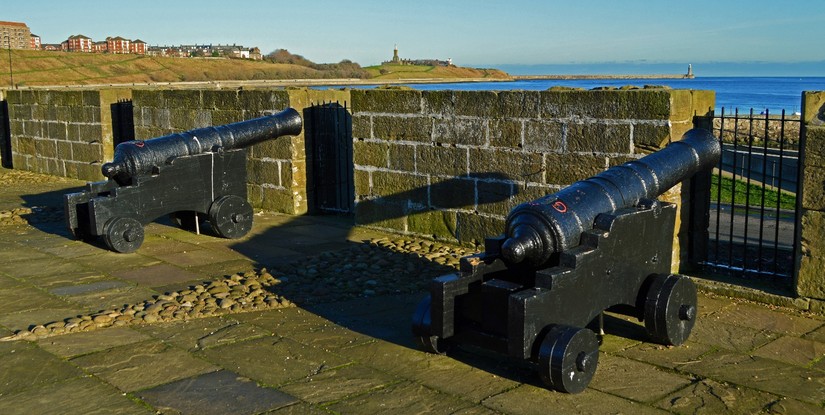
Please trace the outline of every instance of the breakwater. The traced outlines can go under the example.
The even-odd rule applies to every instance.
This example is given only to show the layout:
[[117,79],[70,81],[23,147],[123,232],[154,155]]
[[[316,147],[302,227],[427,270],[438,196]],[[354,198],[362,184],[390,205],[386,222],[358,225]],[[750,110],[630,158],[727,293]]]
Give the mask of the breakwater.
[[694,79],[694,74],[653,74],[641,75],[637,74],[627,75],[603,75],[516,75],[512,76],[513,80],[566,80],[589,79]]

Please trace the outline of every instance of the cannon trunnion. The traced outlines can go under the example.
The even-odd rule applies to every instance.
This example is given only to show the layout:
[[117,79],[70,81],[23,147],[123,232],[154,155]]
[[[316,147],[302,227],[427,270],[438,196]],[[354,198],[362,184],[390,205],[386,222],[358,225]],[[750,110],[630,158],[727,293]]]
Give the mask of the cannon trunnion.
[[[413,312],[412,331],[420,345],[429,352],[442,353],[452,344],[470,344],[536,363],[542,380],[550,387],[563,392],[576,393],[585,390],[597,370],[599,338],[590,328],[598,322],[603,311],[608,310],[636,317],[645,323],[645,328],[653,342],[677,346],[687,340],[697,317],[697,298],[695,286],[688,277],[670,273],[677,205],[658,201],[656,197],[677,183],[717,163],[720,153],[718,141],[705,130],[690,130],[682,141],[636,161],[612,168],[590,179],[576,183],[557,193],[519,206],[511,210],[504,235],[486,239],[483,253],[462,258],[459,272],[441,276],[431,281],[429,294]],[[594,213],[592,206],[605,206]]]
[[184,228],[199,231],[201,220],[206,219],[217,236],[228,238],[240,238],[250,231],[253,220],[253,209],[247,201],[247,150],[246,146],[279,136],[300,134],[302,124],[300,115],[292,108],[277,114],[223,126],[205,128],[144,141],[133,141],[121,143],[116,150],[114,162],[103,165],[103,173],[110,180],[88,183],[84,191],[64,195],[67,226],[76,237],[86,240],[102,237],[104,244],[113,251],[124,253],[132,252],[140,247],[144,239],[143,226],[166,214]]

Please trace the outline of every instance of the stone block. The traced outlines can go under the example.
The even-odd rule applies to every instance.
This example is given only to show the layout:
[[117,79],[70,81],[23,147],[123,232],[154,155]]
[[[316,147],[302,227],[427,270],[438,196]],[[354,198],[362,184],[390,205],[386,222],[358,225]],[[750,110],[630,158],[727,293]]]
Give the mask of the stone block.
[[807,124],[818,126],[821,125],[825,125],[825,91],[804,91],[802,95],[802,117],[801,121]]
[[195,110],[183,107],[172,107],[169,111],[171,124],[174,129],[178,131],[187,131],[195,128],[195,120],[196,112]]
[[99,142],[102,140],[102,129],[100,124],[78,124],[78,131],[80,142],[90,143]]
[[204,109],[220,110],[225,111],[231,111],[240,109],[239,103],[238,90],[203,90],[201,93],[202,104]]
[[545,155],[546,177],[546,183],[551,185],[566,186],[580,180],[588,178],[606,169],[607,167],[607,158],[603,156],[570,154],[564,154],[550,153]]
[[222,110],[214,110],[210,111],[212,125],[218,126],[238,122],[243,120],[243,111],[236,109],[232,109],[226,110],[220,109]]
[[199,128],[208,127],[213,125],[211,111],[205,110],[194,110],[194,128]]
[[290,137],[280,137],[282,138],[268,140],[255,144],[250,147],[251,156],[255,158],[267,158],[288,160],[294,158],[294,149]]
[[82,106],[88,106],[95,107],[99,108],[101,103],[100,94],[99,90],[83,90],[82,93]]
[[283,186],[280,177],[280,165],[278,161],[273,160],[249,159],[247,163],[248,171],[248,183],[259,185],[270,184],[276,186]]
[[447,211],[431,210],[411,214],[407,217],[408,227],[408,231],[416,234],[429,236],[438,239],[456,241],[457,212]]
[[541,118],[561,118],[576,117],[606,119],[642,119],[667,120],[670,116],[670,90],[639,90],[593,90],[589,91],[569,90],[556,90],[542,91],[540,104]]
[[67,130],[67,124],[64,122],[49,122],[48,125],[48,138],[59,140],[67,140],[68,135]]
[[90,163],[95,162],[101,162],[103,159],[103,152],[101,144],[93,143],[71,143],[73,157],[75,161]]
[[615,153],[622,153],[627,154],[631,153],[630,138],[631,129],[629,124],[589,124],[571,123],[567,125],[567,151],[572,152]]
[[483,246],[485,238],[495,236],[504,232],[505,219],[501,217],[484,216],[473,213],[457,212],[457,228],[456,230],[457,238],[461,244],[477,246]]
[[53,158],[51,159],[57,158],[57,141],[50,139],[34,139],[35,147],[35,153],[38,157]]
[[353,138],[366,139],[373,138],[372,129],[372,115],[352,115],[352,134]]
[[168,104],[170,109],[188,109],[190,110],[203,108],[203,103],[201,97],[202,90],[190,90],[181,89],[177,90],[168,90],[164,92]]
[[296,210],[294,197],[291,190],[283,188],[261,187],[262,194],[261,197],[261,208],[265,210],[282,213],[291,214],[295,214]]
[[28,136],[12,136],[16,138],[16,145],[12,149],[15,153],[28,155],[32,156],[36,155],[35,138]]
[[134,89],[132,92],[132,99],[135,112],[139,109],[167,107],[162,93],[158,90],[152,89],[153,90],[145,89]]
[[25,129],[25,121],[15,120],[17,119],[10,119],[9,126],[10,134],[12,137],[17,136],[21,136],[26,134]]
[[528,120],[525,124],[524,141],[524,149],[530,151],[561,151],[563,146],[564,138],[564,124],[557,121]]
[[367,196],[371,195],[371,185],[370,183],[371,179],[370,177],[371,175],[369,171],[361,170],[355,167],[354,174],[354,188],[356,199],[363,196]]
[[71,147],[71,143],[67,141],[59,141],[55,144],[57,144],[57,158],[64,160],[73,160],[72,155]]
[[418,174],[429,174],[447,176],[465,176],[468,172],[468,149],[447,146],[433,145],[420,145],[416,147],[416,166]]
[[523,122],[520,120],[516,120],[508,118],[503,119],[498,118],[489,120],[489,136],[490,146],[497,147],[514,148],[522,148],[522,138]]
[[387,168],[389,165],[389,144],[382,142],[367,142],[360,140],[353,141],[353,160],[355,165],[362,166],[367,166],[383,168]]
[[802,204],[803,208],[822,211],[825,210],[825,168],[821,167],[805,166],[803,177],[803,193]]
[[450,115],[492,118],[501,116],[499,98],[497,92],[493,91],[453,91],[453,110],[445,112],[445,115]]
[[455,116],[455,102],[456,100],[455,91],[451,90],[436,90],[432,91],[424,91],[422,94],[422,105],[423,113],[428,115],[451,116]]
[[807,125],[806,130],[805,157],[805,169],[814,168],[825,168],[825,127]]
[[399,231],[406,231],[406,212],[403,204],[395,203],[391,203],[385,200],[382,199],[378,200],[365,200],[357,201],[355,207],[355,223],[358,225],[372,226],[384,229],[389,229]]
[[[44,137],[48,135],[48,123],[45,121],[23,121],[21,125],[22,125],[22,130],[20,130],[19,134],[24,134],[31,137]],[[19,133],[15,132],[15,127],[12,123],[11,130],[12,128],[12,134],[15,135]]]
[[372,172],[372,193],[384,200],[417,205],[422,206],[427,206],[428,200],[428,177],[402,173],[379,171]]
[[393,170],[397,170],[411,172],[416,172],[416,145],[412,145],[396,143],[390,143],[388,148],[389,152],[389,163],[388,167]]
[[353,114],[358,114],[363,112],[378,113],[421,113],[421,92],[413,90],[353,90],[351,94],[352,100],[352,110]]
[[669,125],[665,124],[645,122],[642,122],[633,124],[633,145],[636,152],[641,150],[648,151],[655,151],[664,148],[671,140],[671,129]]
[[488,175],[490,174],[509,177],[511,180],[522,181],[540,182],[543,176],[542,155],[538,153],[518,150],[514,151],[506,149],[495,149],[473,148],[469,150],[469,169],[472,175]]
[[515,205],[513,195],[514,184],[509,182],[490,182],[479,180],[477,183],[477,212],[501,216],[506,216]]
[[541,97],[539,91],[500,91],[498,94],[499,116],[506,118],[539,118],[541,113],[540,109]]
[[715,106],[715,91],[688,90],[670,90],[671,98],[671,114],[669,118],[673,122],[683,122],[692,123],[695,116],[704,116],[712,112]]
[[443,209],[453,209],[474,210],[476,204],[475,179],[463,178],[451,178],[440,180],[434,179],[430,187],[430,206],[434,208]]
[[[238,102],[236,105],[246,111],[259,113],[267,110],[271,110],[276,108],[270,100],[271,92],[263,90],[241,90],[237,92],[237,98]],[[280,109],[285,108],[289,102],[288,94],[284,92],[285,98],[282,102],[277,103],[283,105],[276,107]]]
[[437,143],[448,144],[455,144],[477,146],[485,145],[487,140],[487,120],[479,118],[444,118],[435,120],[433,130],[432,140]]
[[[58,105],[62,105],[74,107],[80,106],[84,105],[83,91],[67,91],[65,92],[55,93],[55,99],[52,104]],[[99,100],[97,104],[99,105]]]
[[379,116],[377,115],[372,117],[372,123],[374,137],[379,139],[413,141],[426,142],[431,141],[433,128],[433,119],[423,116]]
[[512,206],[514,207],[519,204],[529,202],[556,192],[561,188],[558,186],[552,186],[532,184],[528,184],[526,185],[522,183],[514,182],[513,197]]
[[33,109],[33,105],[15,104],[9,104],[8,107],[8,115],[9,119],[24,120],[29,120],[33,119],[32,113]]

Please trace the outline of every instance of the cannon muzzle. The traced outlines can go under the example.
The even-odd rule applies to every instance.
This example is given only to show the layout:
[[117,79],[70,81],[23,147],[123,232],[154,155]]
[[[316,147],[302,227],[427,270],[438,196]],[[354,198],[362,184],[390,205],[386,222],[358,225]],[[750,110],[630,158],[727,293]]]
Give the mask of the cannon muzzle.
[[577,182],[558,192],[518,206],[511,211],[506,220],[505,239],[501,246],[501,256],[510,263],[526,263],[537,268],[546,263],[554,253],[561,252],[578,245],[582,233],[593,228],[594,221],[599,214],[636,206],[642,199],[654,199],[678,183],[701,171],[709,169],[718,163],[721,153],[719,141],[707,130],[693,129],[684,134],[682,141],[673,142],[663,149],[639,159],[609,169],[590,178]]
[[102,174],[106,177],[122,183],[132,177],[151,173],[154,167],[159,166],[175,158],[213,152],[220,149],[227,150],[246,147],[275,137],[300,134],[302,126],[300,114],[294,108],[289,108],[277,114],[220,126],[207,127],[146,140],[127,141],[117,145],[113,161],[102,166]]

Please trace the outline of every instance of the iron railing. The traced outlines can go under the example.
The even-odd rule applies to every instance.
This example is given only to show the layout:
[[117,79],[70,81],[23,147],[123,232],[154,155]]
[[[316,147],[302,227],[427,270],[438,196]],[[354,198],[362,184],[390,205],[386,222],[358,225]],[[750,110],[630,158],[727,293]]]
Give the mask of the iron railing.
[[799,142],[800,120],[786,116],[784,111],[778,116],[772,116],[768,111],[755,115],[752,108],[745,116],[736,109],[732,115],[723,108],[720,116],[714,118],[714,132],[721,141],[723,152],[721,160],[712,177],[708,255],[703,264],[712,272],[735,276],[762,276],[786,278],[793,276],[798,224]]

